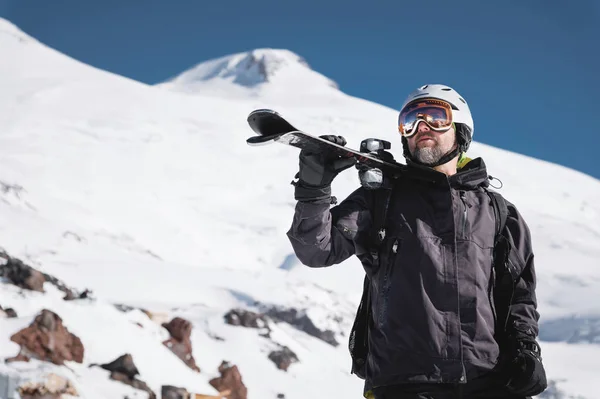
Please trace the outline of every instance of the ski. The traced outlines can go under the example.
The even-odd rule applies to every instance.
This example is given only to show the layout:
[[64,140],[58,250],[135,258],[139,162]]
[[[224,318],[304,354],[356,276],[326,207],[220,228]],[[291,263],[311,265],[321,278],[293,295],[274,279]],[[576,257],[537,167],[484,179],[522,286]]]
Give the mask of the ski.
[[359,163],[372,168],[384,169],[394,173],[401,171],[405,165],[392,161],[386,161],[377,157],[377,151],[389,148],[389,143],[383,140],[375,139],[362,140],[360,151],[336,144],[298,129],[275,111],[270,109],[257,109],[249,114],[247,121],[250,127],[257,135],[246,139],[248,145],[255,146],[278,143],[315,152],[330,152],[343,157],[355,157]]

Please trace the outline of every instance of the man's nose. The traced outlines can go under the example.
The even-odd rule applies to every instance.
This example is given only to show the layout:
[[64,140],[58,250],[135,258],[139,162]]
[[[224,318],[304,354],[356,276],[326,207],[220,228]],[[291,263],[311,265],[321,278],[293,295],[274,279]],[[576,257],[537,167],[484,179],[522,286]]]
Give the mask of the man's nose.
[[430,132],[431,130],[429,126],[425,122],[421,121],[418,122],[417,131],[418,133],[425,132]]

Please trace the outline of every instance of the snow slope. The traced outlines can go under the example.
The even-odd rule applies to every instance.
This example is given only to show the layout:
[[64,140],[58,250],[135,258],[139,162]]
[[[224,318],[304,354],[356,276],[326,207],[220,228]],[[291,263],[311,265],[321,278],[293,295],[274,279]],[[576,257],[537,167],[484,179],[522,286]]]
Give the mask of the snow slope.
[[[300,57],[286,50],[260,49],[202,63],[161,85],[150,86],[85,65],[39,43],[6,20],[0,20],[0,174],[0,246],[13,255],[75,287],[92,289],[95,300],[66,302],[51,285],[45,294],[21,290],[9,284],[0,284],[0,305],[16,309],[18,319],[0,319],[0,359],[16,355],[18,348],[8,337],[29,323],[42,308],[53,309],[86,346],[84,364],[58,368],[41,362],[0,364],[0,372],[31,376],[49,368],[72,377],[85,398],[145,397],[129,387],[108,380],[106,371],[86,365],[108,362],[127,351],[132,354],[143,379],[158,393],[162,384],[182,386],[196,393],[217,393],[208,383],[223,359],[239,366],[251,398],[274,398],[282,392],[286,398],[361,397],[362,382],[350,374],[346,339],[361,292],[363,270],[355,258],[335,267],[315,270],[299,265],[285,236],[293,214],[293,187],[289,184],[297,170],[297,150],[283,146],[248,147],[244,141],[251,133],[245,118],[255,108],[275,108],[304,128],[315,132],[343,134],[354,148],[366,137],[386,137],[401,160],[401,143],[396,131],[396,112],[389,108],[344,94],[332,80],[313,71]],[[484,157],[491,175],[503,180],[502,193],[517,205],[531,227],[539,280],[538,297],[542,319],[543,352],[549,376],[565,394],[594,398],[593,378],[600,370],[600,181],[571,169],[474,142],[468,155]],[[283,323],[273,325],[271,339],[262,338],[259,331],[224,324],[223,315],[233,307],[254,308],[256,303],[303,308],[319,328],[336,331],[337,348]],[[193,323],[192,342],[200,374],[192,371],[160,344],[169,334],[138,310],[120,312],[112,305],[119,303],[184,317]],[[301,359],[286,372],[277,369],[266,355],[278,345],[287,345]],[[339,199],[358,187],[357,176],[351,169],[338,177],[332,187]]]

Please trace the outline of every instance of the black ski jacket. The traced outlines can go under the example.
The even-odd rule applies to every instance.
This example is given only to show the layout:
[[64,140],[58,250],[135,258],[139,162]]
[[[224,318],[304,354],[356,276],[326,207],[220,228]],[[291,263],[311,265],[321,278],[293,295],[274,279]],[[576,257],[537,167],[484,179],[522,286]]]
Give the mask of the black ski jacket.
[[[323,203],[297,202],[291,228],[287,234],[297,256],[302,263],[311,267],[325,267],[340,263],[356,254],[371,280],[371,325],[369,332],[366,384],[373,387],[409,382],[464,383],[495,368],[500,358],[500,350],[495,335],[497,318],[492,295],[494,276],[492,261],[495,232],[495,217],[493,207],[484,188],[490,185],[484,161],[477,157],[451,178],[432,169],[409,164],[405,173],[395,180],[387,217],[389,222],[386,237],[380,249],[379,266],[375,267],[369,248],[373,203],[372,192],[361,187],[335,207]],[[537,337],[539,317],[535,292],[536,281],[530,233],[527,225],[515,207],[509,203],[509,213],[506,225],[513,239],[522,272],[516,284],[509,312],[509,328],[515,328]]]

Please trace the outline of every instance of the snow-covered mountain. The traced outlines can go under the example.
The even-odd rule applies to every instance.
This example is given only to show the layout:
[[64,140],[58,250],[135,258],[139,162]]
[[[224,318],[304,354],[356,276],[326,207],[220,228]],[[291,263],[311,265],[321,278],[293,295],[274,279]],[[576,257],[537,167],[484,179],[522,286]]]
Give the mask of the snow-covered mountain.
[[[84,349],[82,363],[72,360],[61,366],[38,360],[0,363],[0,374],[27,380],[52,372],[68,377],[83,398],[145,397],[145,393],[108,378],[109,371],[88,365],[109,363],[125,353],[131,354],[142,380],[159,395],[163,384],[184,387],[190,392],[216,395],[219,390],[210,384],[223,360],[238,367],[250,398],[362,397],[362,382],[350,374],[347,337],[361,293],[363,271],[357,259],[326,269],[310,269],[297,262],[285,235],[294,212],[293,187],[289,184],[297,170],[297,150],[283,146],[249,147],[244,141],[252,133],[245,122],[249,112],[257,108],[275,108],[304,128],[319,133],[343,134],[354,148],[367,136],[392,140],[392,150],[401,160],[401,143],[396,131],[396,110],[342,93],[332,79],[313,71],[301,57],[286,50],[259,49],[202,63],[163,84],[151,86],[85,65],[39,43],[5,20],[0,19],[0,245],[8,254],[78,290],[91,289],[91,298],[63,300],[65,294],[49,281],[43,284],[45,293],[19,288],[4,277],[0,286],[0,306],[16,310],[17,318],[0,318],[0,359],[17,356],[20,347],[9,338],[31,323],[44,308],[57,313],[66,329],[80,339]],[[554,385],[546,397],[597,397],[593,383],[600,366],[600,182],[575,170],[473,142],[469,156],[485,158],[490,174],[503,181],[502,193],[518,206],[531,227],[537,267],[543,356]],[[190,321],[192,354],[201,372],[193,371],[163,344],[171,335],[160,323],[177,317]],[[236,308],[272,314],[267,327],[250,328],[228,324],[224,316]],[[358,187],[357,174],[349,170],[334,180],[333,193],[341,199]],[[299,359],[283,371],[268,357],[286,347]]]
[[327,95],[338,89],[337,83],[311,69],[306,60],[294,53],[284,49],[258,49],[250,51],[227,56],[201,63],[160,85],[173,89],[190,93],[205,93],[209,90],[213,96],[218,93],[223,95],[227,98],[231,98],[234,93],[243,97],[256,96],[264,97],[270,94],[289,95],[290,91],[299,96],[304,96],[308,94],[319,95]]

